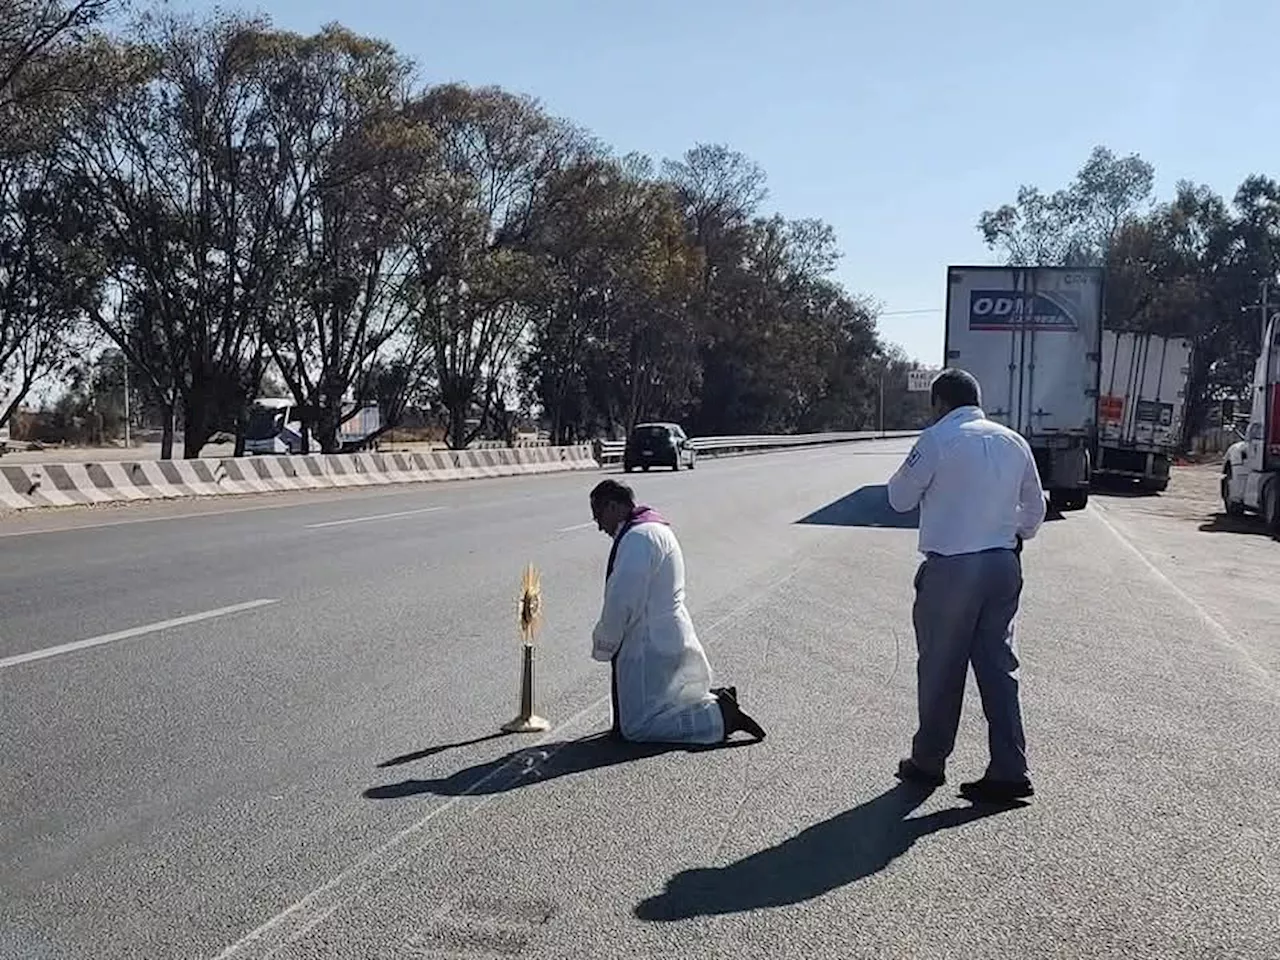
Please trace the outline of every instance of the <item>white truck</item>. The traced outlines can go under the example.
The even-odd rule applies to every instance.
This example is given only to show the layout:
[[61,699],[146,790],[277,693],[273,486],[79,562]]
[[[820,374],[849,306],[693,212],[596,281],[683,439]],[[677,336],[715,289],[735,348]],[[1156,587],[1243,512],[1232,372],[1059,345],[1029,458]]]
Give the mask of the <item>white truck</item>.
[[1094,474],[1136,480],[1142,489],[1160,491],[1167,489],[1174,453],[1181,441],[1191,367],[1192,345],[1188,339],[1164,337],[1151,334],[1103,330],[1100,393],[1098,404],[1098,445],[1094,466]]
[[1092,473],[1092,451],[1095,445],[1100,362],[1104,273],[1100,268],[953,266],[948,268],[945,346],[945,364],[966,370],[979,380],[986,415],[1019,432],[1029,442],[1052,507],[1059,511],[1082,509],[1087,505]]
[[1280,537],[1280,383],[1280,314],[1275,314],[1267,322],[1262,342],[1263,346],[1255,366],[1250,420],[1245,437],[1228,448],[1224,461],[1221,482],[1221,493],[1226,512],[1234,517],[1252,511],[1260,514],[1268,529]]
[[[262,397],[254,400],[250,407],[248,423],[245,430],[245,453],[253,455],[296,455],[302,451],[302,407],[291,399],[280,397]],[[349,399],[343,403],[344,420],[339,427],[338,441],[342,452],[359,449],[367,443],[366,439],[376,433],[382,426],[379,405],[375,402],[361,404]],[[320,445],[312,432],[308,431],[307,449],[314,453],[320,453]]]

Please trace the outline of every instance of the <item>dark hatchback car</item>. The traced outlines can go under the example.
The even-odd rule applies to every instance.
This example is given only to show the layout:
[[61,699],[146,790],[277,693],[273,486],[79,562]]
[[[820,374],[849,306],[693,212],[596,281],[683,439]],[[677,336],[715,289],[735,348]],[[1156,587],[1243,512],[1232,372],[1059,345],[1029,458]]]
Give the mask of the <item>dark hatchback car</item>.
[[652,466],[665,466],[677,471],[683,466],[694,470],[696,459],[696,451],[680,426],[672,423],[644,423],[635,425],[626,442],[623,458],[623,470],[628,473],[637,468],[648,471]]

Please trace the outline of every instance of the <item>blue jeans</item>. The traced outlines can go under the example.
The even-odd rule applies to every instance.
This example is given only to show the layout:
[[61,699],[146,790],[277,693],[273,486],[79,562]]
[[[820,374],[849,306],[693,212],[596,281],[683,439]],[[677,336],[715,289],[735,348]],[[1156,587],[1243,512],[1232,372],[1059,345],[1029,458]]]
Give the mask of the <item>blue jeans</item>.
[[1026,746],[1019,697],[1018,660],[1014,643],[1013,621],[1017,612],[1022,587],[1021,560],[1012,550],[996,550],[952,556],[929,555],[919,568],[915,581],[916,594],[913,616],[918,652],[917,666],[919,727],[913,740],[912,757],[922,769],[941,774],[954,747],[962,706],[968,669],[972,664],[987,722],[990,758],[986,776],[1001,780],[1019,780],[1027,776]]

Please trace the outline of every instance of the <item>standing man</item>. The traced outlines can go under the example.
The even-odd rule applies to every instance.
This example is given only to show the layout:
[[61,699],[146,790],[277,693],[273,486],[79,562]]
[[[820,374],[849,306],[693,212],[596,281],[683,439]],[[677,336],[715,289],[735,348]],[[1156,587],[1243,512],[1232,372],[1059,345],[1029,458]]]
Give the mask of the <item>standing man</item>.
[[1030,446],[1018,433],[986,418],[980,404],[980,386],[974,377],[960,369],[946,369],[932,382],[931,397],[936,423],[925,431],[887,486],[890,504],[898,513],[920,508],[919,549],[925,558],[916,575],[913,618],[918,650],[918,730],[912,742],[911,756],[899,762],[898,777],[937,788],[945,781],[945,766],[955,744],[968,669],[972,664],[988,726],[990,762],[982,779],[961,785],[961,795],[976,802],[1004,802],[1034,795],[1028,772],[1012,624],[1018,608],[1022,585],[1021,542],[1033,538],[1045,518],[1045,498]]
[[648,506],[637,506],[631,488],[612,479],[600,482],[590,493],[592,516],[600,530],[614,539],[607,566],[604,607],[592,635],[592,659],[612,662],[614,734],[630,741],[710,744],[724,741],[740,729],[761,741],[766,732],[738,706],[736,688],[711,688],[711,669],[685,605],[683,556],[679,543],[666,521]]

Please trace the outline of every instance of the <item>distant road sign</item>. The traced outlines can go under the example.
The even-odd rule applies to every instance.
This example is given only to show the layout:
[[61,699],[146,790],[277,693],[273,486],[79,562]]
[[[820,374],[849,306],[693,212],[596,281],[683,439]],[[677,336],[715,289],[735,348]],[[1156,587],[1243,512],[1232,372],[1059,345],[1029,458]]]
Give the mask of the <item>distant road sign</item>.
[[907,372],[907,389],[911,392],[928,392],[931,388],[932,382],[936,375],[936,371],[924,369],[914,369]]

